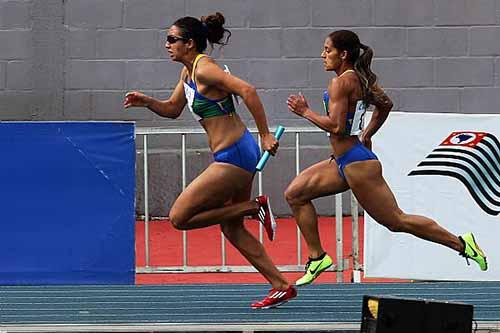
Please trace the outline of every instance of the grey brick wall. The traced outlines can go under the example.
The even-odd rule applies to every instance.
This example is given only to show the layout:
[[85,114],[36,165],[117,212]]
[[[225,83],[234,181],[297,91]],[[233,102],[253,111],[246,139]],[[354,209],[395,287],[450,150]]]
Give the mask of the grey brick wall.
[[[375,51],[374,70],[395,101],[395,110],[421,112],[499,113],[500,100],[500,0],[217,0],[0,0],[0,120],[136,120],[140,126],[194,127],[199,125],[185,112],[177,121],[165,120],[143,109],[122,110],[123,94],[129,90],[137,90],[166,99],[178,80],[180,65],[168,61],[164,47],[165,30],[176,18],[187,15],[200,16],[219,10],[225,14],[228,28],[233,32],[231,43],[221,50],[215,49],[212,55],[231,67],[232,72],[256,86],[264,104],[272,125],[309,125],[287,111],[284,102],[290,93],[301,91],[316,109],[321,108],[321,94],[332,75],[323,71],[319,56],[325,36],[334,29],[347,28],[357,32],[364,43],[372,46]],[[166,215],[166,204],[178,191],[178,184],[169,184],[167,170],[172,170],[180,154],[171,139],[157,139],[150,144],[155,151],[150,171],[153,176],[151,196],[155,206],[154,215]],[[281,172],[270,167],[266,175],[270,190],[278,199],[278,213],[288,213],[281,193],[294,171]],[[304,166],[326,157],[325,140],[321,136],[305,138]],[[190,142],[193,149],[193,177],[210,159],[204,138],[199,137]],[[281,146],[280,165],[293,165],[293,142]],[[319,205],[321,214],[332,213],[331,202]],[[243,106],[241,116],[252,127],[252,118]],[[142,204],[142,193],[138,190],[138,205]],[[197,151],[203,151],[203,158],[195,158]]]

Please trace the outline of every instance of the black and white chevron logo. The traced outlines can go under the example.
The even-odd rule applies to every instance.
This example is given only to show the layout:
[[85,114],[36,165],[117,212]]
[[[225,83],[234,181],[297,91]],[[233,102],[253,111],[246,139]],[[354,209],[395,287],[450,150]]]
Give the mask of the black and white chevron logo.
[[408,174],[408,176],[427,175],[451,176],[464,184],[474,200],[479,205],[482,210],[488,214],[496,216],[500,213],[500,142],[493,134],[484,132],[465,132],[461,131],[452,133],[436,148]]

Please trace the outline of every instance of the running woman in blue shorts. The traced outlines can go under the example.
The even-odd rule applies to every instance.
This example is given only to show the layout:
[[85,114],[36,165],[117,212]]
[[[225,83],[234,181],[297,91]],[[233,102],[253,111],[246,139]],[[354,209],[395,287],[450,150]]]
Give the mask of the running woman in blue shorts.
[[[328,133],[333,153],[332,158],[318,163],[306,169],[297,176],[287,188],[285,195],[308,246],[309,256],[305,275],[296,281],[296,285],[305,285],[311,283],[326,269],[332,265],[332,260],[322,248],[318,231],[316,211],[311,201],[316,198],[343,192],[350,189],[366,212],[378,222],[394,232],[406,232],[423,239],[444,245],[455,250],[467,259],[477,261],[482,271],[487,269],[486,257],[475,241],[473,235],[469,233],[457,237],[446,230],[434,221],[426,217],[406,214],[399,208],[392,192],[383,178],[381,164],[371,149],[371,139],[385,121],[393,105],[390,99],[376,82],[376,76],[370,69],[373,52],[371,48],[362,44],[354,32],[346,30],[332,32],[326,39],[321,55],[326,71],[335,71],[337,75],[330,83],[323,99],[326,115],[321,115],[312,111],[303,95],[291,95],[287,101],[289,110],[311,122]],[[370,104],[375,106],[372,118],[363,131],[363,119],[367,108]]]
[[[184,65],[177,85],[169,99],[159,100],[138,92],[127,92],[124,104],[125,108],[135,106],[146,107],[160,116],[175,119],[180,115],[186,105],[207,133],[209,146],[214,155],[214,162],[189,184],[176,200],[170,210],[169,217],[174,227],[181,230],[196,229],[219,224],[225,236],[240,252],[272,285],[269,295],[261,301],[252,304],[251,308],[269,308],[278,306],[295,297],[297,293],[275,266],[261,244],[244,226],[244,216],[258,216],[265,229],[270,240],[274,238],[275,223],[267,196],[260,196],[251,201],[252,182],[260,155],[259,147],[236,112],[232,96],[240,96],[255,120],[262,142],[262,148],[274,155],[279,144],[269,130],[263,106],[253,86],[221,69],[213,59],[203,53],[207,47],[207,43],[225,45],[231,33],[224,28],[225,18],[221,13],[198,18],[184,17],[177,20],[169,29],[165,46],[171,59]],[[224,35],[228,35],[224,42]]]

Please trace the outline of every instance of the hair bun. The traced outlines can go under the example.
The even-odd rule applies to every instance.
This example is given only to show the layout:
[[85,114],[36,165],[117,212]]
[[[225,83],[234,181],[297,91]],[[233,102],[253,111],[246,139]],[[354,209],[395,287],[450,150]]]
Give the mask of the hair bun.
[[209,26],[218,27],[222,27],[225,23],[225,18],[222,13],[219,12],[215,12],[217,13],[205,16],[202,16],[200,20]]
[[[227,44],[229,38],[231,34],[228,30],[224,28],[225,18],[221,12],[215,12],[217,13],[201,17],[200,21],[206,25],[207,29],[207,40],[212,44],[219,44],[223,45]],[[222,41],[225,33],[229,34],[227,35],[226,41]]]

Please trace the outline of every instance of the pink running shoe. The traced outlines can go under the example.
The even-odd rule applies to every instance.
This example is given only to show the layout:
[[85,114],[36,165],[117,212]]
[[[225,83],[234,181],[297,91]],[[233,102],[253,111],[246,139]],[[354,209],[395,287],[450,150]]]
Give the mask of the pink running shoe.
[[293,286],[289,286],[286,290],[271,289],[267,297],[260,301],[251,304],[251,309],[268,309],[277,307],[289,301],[297,296],[297,291]]
[[265,229],[268,236],[269,240],[273,240],[275,236],[276,227],[276,223],[273,215],[271,209],[269,197],[265,195],[256,197],[255,199],[259,206],[259,208],[257,216],[259,220],[263,225]]

